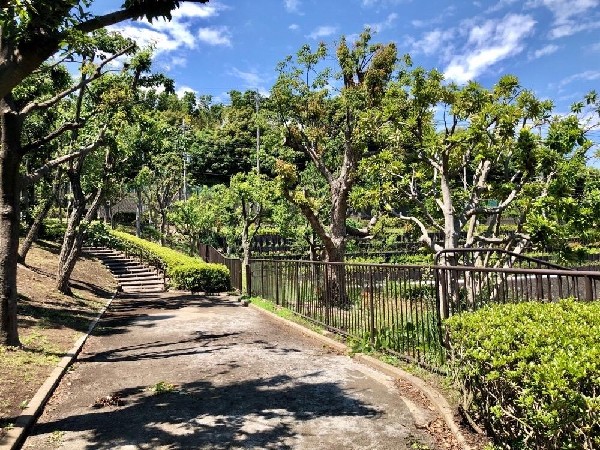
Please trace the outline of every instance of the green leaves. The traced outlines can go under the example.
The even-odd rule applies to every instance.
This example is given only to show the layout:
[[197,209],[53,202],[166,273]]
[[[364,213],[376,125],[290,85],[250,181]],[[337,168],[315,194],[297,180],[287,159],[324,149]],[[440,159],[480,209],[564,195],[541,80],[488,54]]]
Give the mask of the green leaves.
[[600,306],[598,302],[585,304],[567,300],[552,304],[526,303],[497,306],[455,316],[447,321],[452,349],[452,368],[466,398],[474,399],[470,409],[493,434],[495,440],[505,448],[538,449],[592,449],[600,445],[600,416],[597,406],[600,399]]

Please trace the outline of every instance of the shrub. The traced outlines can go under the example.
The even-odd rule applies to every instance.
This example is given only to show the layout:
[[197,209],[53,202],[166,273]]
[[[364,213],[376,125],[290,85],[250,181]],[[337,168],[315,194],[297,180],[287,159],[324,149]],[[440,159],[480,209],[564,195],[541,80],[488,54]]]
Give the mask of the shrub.
[[176,251],[120,231],[111,230],[110,232],[119,242],[117,248],[132,250],[143,254],[143,258],[162,267],[170,279],[171,284],[174,288],[183,290],[211,292],[220,292],[229,290],[230,284],[229,271],[225,265],[206,263],[202,259],[188,256]]
[[228,291],[230,288],[229,277],[229,273],[222,270],[222,266],[215,264],[206,264],[201,265],[188,263],[176,267],[170,272],[171,281],[181,289],[193,291],[216,292]]
[[582,303],[566,300],[551,304],[529,303],[501,305],[484,308],[476,312],[457,315],[447,321],[450,339],[452,370],[462,390],[466,408],[481,422],[503,449],[600,449],[600,303]]
[[85,230],[84,241],[86,245],[97,247],[114,247],[118,245],[118,241],[115,237],[111,235],[109,227],[105,223],[98,221],[92,221]]

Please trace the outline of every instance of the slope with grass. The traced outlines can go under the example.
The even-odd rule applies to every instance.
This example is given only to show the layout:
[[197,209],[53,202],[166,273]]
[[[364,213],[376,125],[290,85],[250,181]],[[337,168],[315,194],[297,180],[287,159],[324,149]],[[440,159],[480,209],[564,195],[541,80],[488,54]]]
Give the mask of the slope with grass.
[[78,261],[71,280],[74,297],[65,296],[56,290],[54,276],[57,270],[59,245],[48,242],[41,242],[30,250],[27,260],[27,266],[19,266],[18,273],[19,309],[19,326],[22,348],[0,347],[0,436],[2,436],[54,368],[60,359],[74,344],[81,334],[87,330],[90,323],[114,293],[116,284],[111,274],[98,261],[84,257]]

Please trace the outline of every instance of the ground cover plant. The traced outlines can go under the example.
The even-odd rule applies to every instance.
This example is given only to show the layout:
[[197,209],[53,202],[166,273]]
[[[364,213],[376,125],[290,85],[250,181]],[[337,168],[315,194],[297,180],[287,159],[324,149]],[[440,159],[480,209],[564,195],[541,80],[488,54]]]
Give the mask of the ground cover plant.
[[457,315],[447,321],[450,339],[453,372],[463,394],[464,407],[504,449],[595,449],[600,447],[600,303],[580,303],[568,299],[555,303],[544,304],[531,302],[487,307],[475,312]]
[[22,348],[0,346],[0,420],[0,437],[11,425],[59,361],[73,345],[82,333],[87,331],[90,322],[106,303],[115,290],[116,284],[111,274],[96,261],[84,258],[78,261],[72,279],[73,297],[67,296],[54,289],[54,275],[58,266],[58,254],[60,247],[56,244],[43,241],[33,246],[29,254],[27,266],[19,266],[18,271],[19,304],[18,315],[22,339]]

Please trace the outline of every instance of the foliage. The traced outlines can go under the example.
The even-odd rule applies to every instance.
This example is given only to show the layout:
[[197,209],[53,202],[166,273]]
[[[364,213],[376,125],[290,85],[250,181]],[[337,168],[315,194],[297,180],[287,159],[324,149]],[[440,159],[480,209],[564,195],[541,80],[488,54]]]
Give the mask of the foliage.
[[114,236],[113,237],[108,226],[103,222],[97,221],[93,221],[86,227],[84,241],[86,245],[97,247],[107,247],[112,248],[118,245],[118,242]]
[[217,292],[228,291],[230,287],[229,271],[224,265],[207,263],[199,258],[191,257],[170,249],[123,232],[112,230],[111,234],[120,241],[120,247],[138,250],[148,253],[154,259],[162,264],[174,288],[194,291]]
[[579,303],[568,299],[560,302],[548,304],[532,303],[511,304],[484,308],[476,312],[457,315],[447,321],[450,339],[453,372],[462,390],[469,411],[479,419],[501,447],[508,449],[592,449],[600,447],[600,303]]
[[229,272],[222,271],[222,266],[214,264],[207,264],[199,265],[196,263],[187,263],[178,265],[170,271],[171,282],[180,289],[187,290],[194,292],[199,292],[201,291],[209,293],[229,291],[230,287]]

